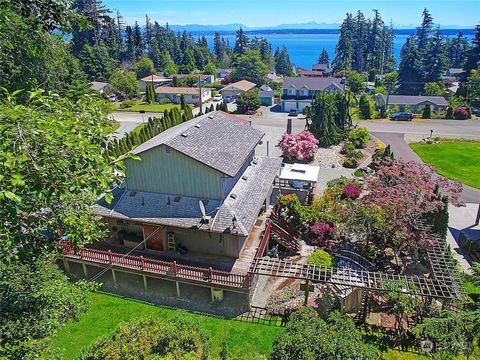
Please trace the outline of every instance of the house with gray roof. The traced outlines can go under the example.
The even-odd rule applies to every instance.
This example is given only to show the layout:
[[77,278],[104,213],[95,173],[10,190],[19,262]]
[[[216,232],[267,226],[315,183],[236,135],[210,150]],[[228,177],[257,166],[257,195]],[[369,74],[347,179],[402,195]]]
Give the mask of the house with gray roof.
[[432,111],[444,111],[448,106],[448,101],[444,97],[440,96],[421,96],[399,95],[391,95],[377,94],[375,101],[376,105],[380,108],[385,106],[389,108],[396,107],[400,111],[410,111],[416,113],[422,113],[426,105],[430,105]]
[[261,101],[261,105],[268,106],[273,106],[274,104],[274,99],[275,95],[273,89],[266,85],[262,85],[260,88],[258,95],[259,95]]
[[[240,118],[220,111],[216,111],[193,119],[165,131],[142,144],[131,152],[141,160],[131,158],[126,160],[127,175],[123,185],[113,190],[114,200],[108,204],[103,197],[94,207],[95,211],[104,218],[108,225],[114,242],[120,245],[133,247],[141,243],[143,249],[173,256],[180,250],[193,256],[228,258],[233,261],[240,258],[260,214],[269,207],[275,177],[279,174],[281,158],[255,157],[255,149],[264,135]],[[149,237],[154,231],[156,236]],[[206,263],[207,268],[213,264]]]
[[314,97],[317,92],[325,91],[332,92],[343,92],[345,89],[345,82],[343,78],[323,77],[285,77],[282,90],[281,105],[282,112],[288,112],[293,109],[301,112],[307,106],[311,104]]

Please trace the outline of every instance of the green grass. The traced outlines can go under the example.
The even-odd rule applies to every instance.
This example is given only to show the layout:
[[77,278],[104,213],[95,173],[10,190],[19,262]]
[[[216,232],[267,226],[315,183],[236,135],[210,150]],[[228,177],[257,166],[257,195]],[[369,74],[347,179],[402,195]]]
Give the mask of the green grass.
[[147,112],[163,112],[166,110],[170,110],[174,108],[176,108],[180,109],[180,105],[176,104],[153,104],[141,103],[135,105],[130,108],[131,111],[138,111],[143,110]]
[[435,166],[439,174],[451,179],[459,181],[465,184],[476,188],[480,188],[480,161],[480,141],[454,140],[450,140],[442,139],[440,144],[424,144],[416,143],[410,144],[410,147],[420,156],[422,160]]
[[[120,322],[136,318],[153,318],[167,322],[171,318],[178,313],[178,310],[170,309],[100,293],[89,293],[89,299],[91,303],[89,311],[81,316],[78,322],[68,322],[49,342],[49,348],[58,352],[62,359],[75,359],[83,348],[89,345],[98,337],[108,335],[117,327]],[[223,319],[191,313],[186,313],[186,317],[192,320],[208,333],[210,339],[209,350],[212,358],[217,358],[222,348],[222,341],[227,334],[228,348],[232,358],[239,359],[257,359],[266,358],[271,351],[275,336],[285,330],[282,328]]]
[[105,129],[105,134],[108,135],[114,132],[120,127],[120,123],[119,123],[115,121],[110,121]]

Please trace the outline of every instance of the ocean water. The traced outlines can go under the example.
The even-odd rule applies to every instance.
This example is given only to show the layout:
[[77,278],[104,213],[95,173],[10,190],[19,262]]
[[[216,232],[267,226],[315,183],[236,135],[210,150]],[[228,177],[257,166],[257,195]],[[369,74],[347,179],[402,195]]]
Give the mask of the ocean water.
[[[312,64],[316,63],[319,55],[324,47],[329,54],[331,62],[335,55],[335,49],[338,39],[338,34],[267,34],[265,35],[258,35],[266,38],[272,44],[273,52],[278,47],[285,45],[287,47],[291,61],[295,65],[302,68],[311,69]],[[399,61],[401,49],[408,36],[407,34],[396,34],[394,40],[394,52],[397,68]],[[235,34],[222,35],[230,44],[233,47],[235,43]],[[213,48],[213,35],[205,35],[210,47]],[[250,39],[253,36],[249,35]],[[466,36],[470,38],[472,36]]]

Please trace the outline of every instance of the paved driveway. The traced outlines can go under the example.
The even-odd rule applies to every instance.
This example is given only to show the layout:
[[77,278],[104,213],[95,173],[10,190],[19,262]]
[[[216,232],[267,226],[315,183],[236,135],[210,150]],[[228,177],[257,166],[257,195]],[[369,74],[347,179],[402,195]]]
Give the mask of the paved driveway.
[[[422,162],[419,156],[409,147],[404,138],[405,135],[402,133],[394,133],[376,132],[372,132],[372,135],[376,137],[386,144],[390,144],[392,150],[397,158],[401,158],[407,161],[412,161]],[[480,203],[480,190],[466,185],[462,185],[463,189],[462,196],[462,200],[466,203]]]

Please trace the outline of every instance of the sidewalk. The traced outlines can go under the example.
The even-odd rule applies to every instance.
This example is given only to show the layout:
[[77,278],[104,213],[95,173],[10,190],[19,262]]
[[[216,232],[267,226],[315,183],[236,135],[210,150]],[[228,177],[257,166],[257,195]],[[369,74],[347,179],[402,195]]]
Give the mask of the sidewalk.
[[463,251],[458,244],[458,240],[461,235],[473,239],[473,238],[480,239],[480,225],[474,226],[475,221],[478,209],[478,204],[467,203],[465,207],[459,207],[449,206],[449,230],[447,234],[447,241],[452,250],[455,258],[459,263],[463,270],[468,273],[470,270],[472,259],[466,254]]

